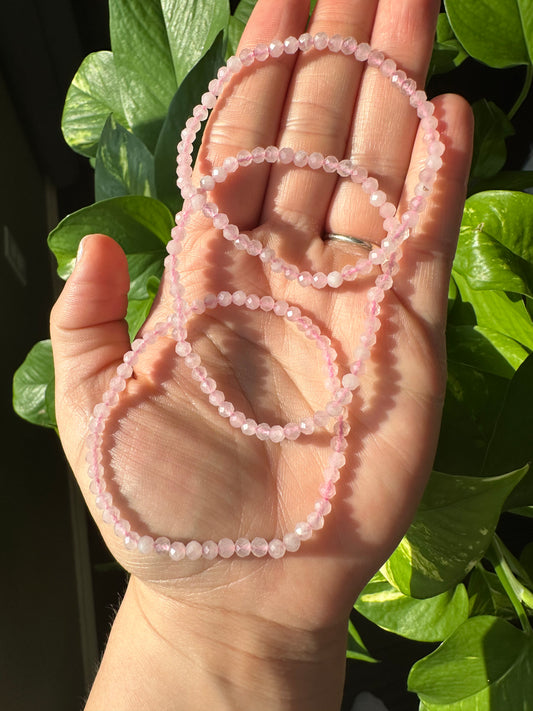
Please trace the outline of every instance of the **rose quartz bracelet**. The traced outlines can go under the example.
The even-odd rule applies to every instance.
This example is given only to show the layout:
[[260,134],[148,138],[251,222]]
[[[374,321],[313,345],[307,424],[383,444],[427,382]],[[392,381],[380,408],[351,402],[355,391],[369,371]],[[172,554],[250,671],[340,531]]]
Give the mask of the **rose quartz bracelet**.
[[[306,34],[244,49],[221,67],[187,121],[178,145],[177,180],[184,202],[171,234],[165,266],[170,282],[172,312],[167,319],[133,342],[90,419],[86,458],[91,492],[106,524],[112,525],[128,550],[169,556],[173,561],[254,556],[280,558],[287,552],[294,552],[324,525],[345,459],[349,429],[346,412],[360,381],[380,327],[380,305],[398,270],[402,244],[416,226],[441,166],[444,146],[440,140],[433,105],[410,78],[380,51],[349,37]],[[139,356],[162,335],[174,338],[176,354],[182,359],[217,415],[228,420],[228,426],[241,431],[243,435],[274,443],[295,439],[332,425],[331,450],[313,510],[290,531],[269,541],[260,536],[235,539],[172,541],[166,536],[155,537],[133,531],[130,524],[113,503],[112,495],[107,491],[102,451],[107,421],[134,372]],[[242,150],[200,178],[196,187],[192,181],[192,155],[195,138],[226,85],[245,67],[287,54],[312,51],[340,53],[366,63],[384,76],[404,95],[419,117],[427,150],[427,157],[407,210],[398,218],[396,209],[367,169],[351,160],[285,147],[268,146]],[[240,231],[207,195],[235,171],[263,162],[289,164],[301,169],[322,170],[359,184],[383,219],[384,239],[363,258],[339,271],[329,273],[304,271],[286,262],[271,249]],[[211,309],[239,306],[250,311],[269,312],[294,324],[295,328],[316,345],[324,360],[328,395],[324,408],[297,421],[280,424],[259,423],[234,407],[208,373],[188,339],[187,327],[189,319]],[[210,219],[215,229],[237,249],[259,259],[269,270],[304,287],[337,289],[379,266],[379,272],[367,294],[363,326],[349,367],[341,379],[338,374],[337,355],[330,340],[300,308],[271,296],[224,291],[188,302],[180,279],[179,258],[190,218],[197,212]]]

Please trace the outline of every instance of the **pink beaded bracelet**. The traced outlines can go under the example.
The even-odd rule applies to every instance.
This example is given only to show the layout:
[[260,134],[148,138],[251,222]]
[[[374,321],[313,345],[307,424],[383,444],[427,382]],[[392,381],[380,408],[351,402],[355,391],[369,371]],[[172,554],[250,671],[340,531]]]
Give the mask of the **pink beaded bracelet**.
[[[165,264],[170,280],[172,314],[133,343],[90,419],[86,458],[91,492],[106,524],[112,525],[128,550],[165,555],[174,561],[254,556],[280,558],[287,552],[294,552],[324,525],[345,459],[349,429],[345,409],[352,399],[380,328],[380,305],[398,270],[402,244],[416,226],[441,165],[444,146],[440,140],[433,105],[410,78],[380,51],[349,36],[304,33],[299,38],[291,37],[244,49],[221,67],[182,131],[177,156],[177,183],[184,201],[183,210],[177,214]],[[176,350],[217,413],[245,435],[276,443],[312,434],[317,428],[325,428],[333,419],[333,436],[330,443],[331,451],[313,511],[291,531],[269,541],[262,537],[183,542],[136,533],[114,504],[106,485],[102,449],[107,421],[134,371],[139,356],[161,336],[172,336]],[[200,178],[198,186],[192,184],[192,153],[195,137],[230,79],[252,63],[312,49],[347,55],[376,69],[406,96],[420,119],[428,155],[406,212],[398,219],[397,210],[365,168],[348,159],[273,146],[242,150]],[[230,174],[242,168],[264,162],[282,164],[334,173],[359,184],[383,219],[385,238],[363,258],[339,271],[329,273],[302,271],[282,259],[258,240],[251,239],[240,231],[207,195]],[[187,338],[187,324],[190,318],[205,311],[230,305],[272,313],[291,322],[322,351],[327,376],[326,387],[331,394],[323,410],[284,425],[259,423],[234,408],[202,364]],[[274,272],[305,287],[336,289],[379,266],[380,271],[366,297],[365,318],[351,364],[341,380],[338,376],[337,355],[328,337],[297,307],[269,296],[225,291],[188,302],[180,280],[179,259],[189,220],[196,211],[213,221],[213,227],[238,249],[258,258]]]

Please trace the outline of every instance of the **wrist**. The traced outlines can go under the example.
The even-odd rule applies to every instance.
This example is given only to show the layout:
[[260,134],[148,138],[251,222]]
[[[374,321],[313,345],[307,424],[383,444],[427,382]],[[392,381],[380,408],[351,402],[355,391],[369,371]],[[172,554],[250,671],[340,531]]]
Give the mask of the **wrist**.
[[158,595],[133,577],[112,629],[105,655],[85,711],[132,711],[152,709],[175,711],[194,711],[213,707],[220,711],[253,707],[268,711],[282,711],[286,709],[333,710],[340,708],[345,666],[346,624],[340,623],[324,630],[289,628],[255,615],[245,615],[235,611],[174,600]]

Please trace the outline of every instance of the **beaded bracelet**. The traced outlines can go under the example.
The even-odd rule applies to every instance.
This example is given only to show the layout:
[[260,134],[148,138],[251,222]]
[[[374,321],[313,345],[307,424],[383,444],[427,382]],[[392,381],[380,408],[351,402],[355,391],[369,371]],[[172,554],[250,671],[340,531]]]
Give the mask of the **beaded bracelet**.
[[[345,458],[349,428],[346,413],[377,338],[380,325],[380,305],[398,270],[402,244],[416,226],[441,166],[444,146],[440,140],[433,105],[410,78],[380,51],[351,37],[304,33],[299,38],[291,37],[244,49],[221,67],[186,123],[177,148],[177,185],[185,202],[171,234],[165,266],[170,280],[172,312],[167,319],[134,341],[90,418],[86,457],[91,491],[104,522],[112,526],[128,550],[165,555],[174,561],[254,556],[280,558],[287,552],[294,552],[324,525],[324,518],[329,513]],[[291,531],[269,541],[262,537],[183,542],[136,533],[114,505],[106,486],[102,449],[107,421],[134,371],[139,356],[161,336],[171,336],[175,342],[175,352],[182,359],[217,414],[245,435],[276,443],[312,434],[317,428],[325,428],[333,419],[333,436],[330,442],[331,450],[313,511]],[[243,149],[200,178],[197,187],[192,182],[192,155],[195,138],[228,82],[244,68],[269,59],[311,50],[345,54],[376,69],[407,97],[420,120],[428,155],[405,214],[398,220],[396,208],[366,169],[353,161],[287,147],[257,147],[250,151]],[[385,238],[362,259],[331,273],[300,271],[297,266],[289,264],[260,242],[240,232],[208,197],[208,193],[235,171],[262,162],[277,163],[333,173],[359,184],[383,219]],[[291,322],[316,345],[325,361],[326,388],[331,394],[323,409],[298,421],[281,424],[259,423],[234,408],[208,373],[186,336],[189,318],[205,311],[230,305],[272,313]],[[272,271],[305,287],[337,289],[379,266],[380,272],[367,293],[363,327],[348,371],[339,379],[336,353],[329,338],[297,307],[271,296],[222,291],[187,303],[180,279],[179,259],[189,220],[194,213],[202,213],[235,248],[257,258]]]

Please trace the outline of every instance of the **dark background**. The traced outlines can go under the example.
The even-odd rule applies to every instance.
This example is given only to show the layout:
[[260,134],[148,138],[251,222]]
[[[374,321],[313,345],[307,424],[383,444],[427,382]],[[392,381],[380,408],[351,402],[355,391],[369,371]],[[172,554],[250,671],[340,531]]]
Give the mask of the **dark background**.
[[[0,261],[0,282],[3,292],[1,365],[3,458],[0,503],[3,579],[0,595],[2,638],[0,650],[0,706],[7,711],[79,709],[94,674],[125,579],[124,574],[113,564],[83,506],[54,433],[32,426],[16,417],[11,409],[11,382],[13,374],[35,342],[48,337],[48,313],[60,287],[46,243],[47,234],[63,216],[93,202],[92,172],[87,160],[72,152],[63,141],[60,129],[62,107],[68,86],[82,59],[90,52],[109,48],[107,0],[26,0],[22,3],[2,0],[0,7],[0,226],[3,249]],[[383,698],[391,711],[414,711],[419,706],[413,696],[405,692],[405,682],[411,663],[431,649],[382,632],[360,618],[355,623],[373,654],[383,661],[376,665],[348,663],[345,709],[359,690],[371,690]],[[520,91],[523,70],[508,71],[504,82],[500,74],[469,61],[466,67],[430,84],[430,94],[452,89],[474,100],[486,95],[507,111]],[[522,168],[530,149],[520,128],[531,119],[531,99],[515,120],[519,135],[510,139],[509,168]],[[5,255],[16,253],[16,269]]]

